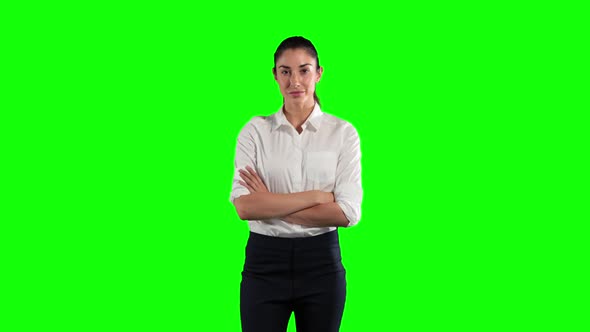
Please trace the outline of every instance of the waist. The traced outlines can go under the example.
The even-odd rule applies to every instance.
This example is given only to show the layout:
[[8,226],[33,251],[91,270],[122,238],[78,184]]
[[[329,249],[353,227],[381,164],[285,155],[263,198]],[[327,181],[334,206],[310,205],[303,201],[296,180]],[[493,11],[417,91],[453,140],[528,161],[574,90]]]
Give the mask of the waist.
[[289,223],[277,218],[272,219],[264,220],[249,220],[248,223],[250,231],[255,233],[273,237],[290,238],[313,237],[338,229],[335,227],[307,227]]
[[316,236],[300,237],[279,237],[264,235],[251,231],[249,236],[248,243],[249,245],[260,246],[267,248],[283,249],[298,248],[318,248],[339,246],[339,238],[337,229]]

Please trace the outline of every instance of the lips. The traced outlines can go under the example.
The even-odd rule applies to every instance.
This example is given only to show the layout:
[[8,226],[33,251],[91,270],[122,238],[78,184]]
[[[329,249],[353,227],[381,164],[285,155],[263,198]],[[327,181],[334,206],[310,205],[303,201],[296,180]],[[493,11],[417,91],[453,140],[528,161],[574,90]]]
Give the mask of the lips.
[[303,91],[292,91],[294,92],[289,92],[289,94],[294,95],[304,94],[303,93]]

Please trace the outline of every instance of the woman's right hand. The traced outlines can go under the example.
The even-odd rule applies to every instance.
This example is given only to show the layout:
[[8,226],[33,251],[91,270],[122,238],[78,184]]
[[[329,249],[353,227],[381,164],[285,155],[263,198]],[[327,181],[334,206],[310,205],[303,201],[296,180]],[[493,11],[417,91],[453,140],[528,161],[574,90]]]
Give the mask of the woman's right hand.
[[264,182],[252,167],[246,165],[246,170],[241,169],[239,170],[240,176],[243,180],[238,182],[248,189],[250,193],[261,192],[269,192]]

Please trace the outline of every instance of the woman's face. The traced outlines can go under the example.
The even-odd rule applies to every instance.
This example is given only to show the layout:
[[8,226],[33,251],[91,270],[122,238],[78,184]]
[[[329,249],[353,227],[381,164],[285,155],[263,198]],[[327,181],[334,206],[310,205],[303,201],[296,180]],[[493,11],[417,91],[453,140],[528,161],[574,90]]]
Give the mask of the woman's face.
[[285,99],[285,102],[300,104],[305,105],[310,105],[315,103],[314,97],[315,85],[320,79],[324,68],[317,69],[316,59],[309,55],[305,49],[286,49],[277,60],[276,67],[275,78],[279,85],[281,93]]

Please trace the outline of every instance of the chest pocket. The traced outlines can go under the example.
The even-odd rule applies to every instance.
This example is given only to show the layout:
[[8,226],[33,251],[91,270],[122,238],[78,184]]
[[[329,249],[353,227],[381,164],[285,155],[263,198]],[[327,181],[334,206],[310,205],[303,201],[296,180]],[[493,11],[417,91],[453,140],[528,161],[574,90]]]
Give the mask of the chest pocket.
[[315,151],[313,152],[306,152],[306,158],[305,171],[307,180],[312,183],[315,189],[321,189],[325,190],[328,189],[334,185],[338,158],[338,154],[336,152],[324,151]]

